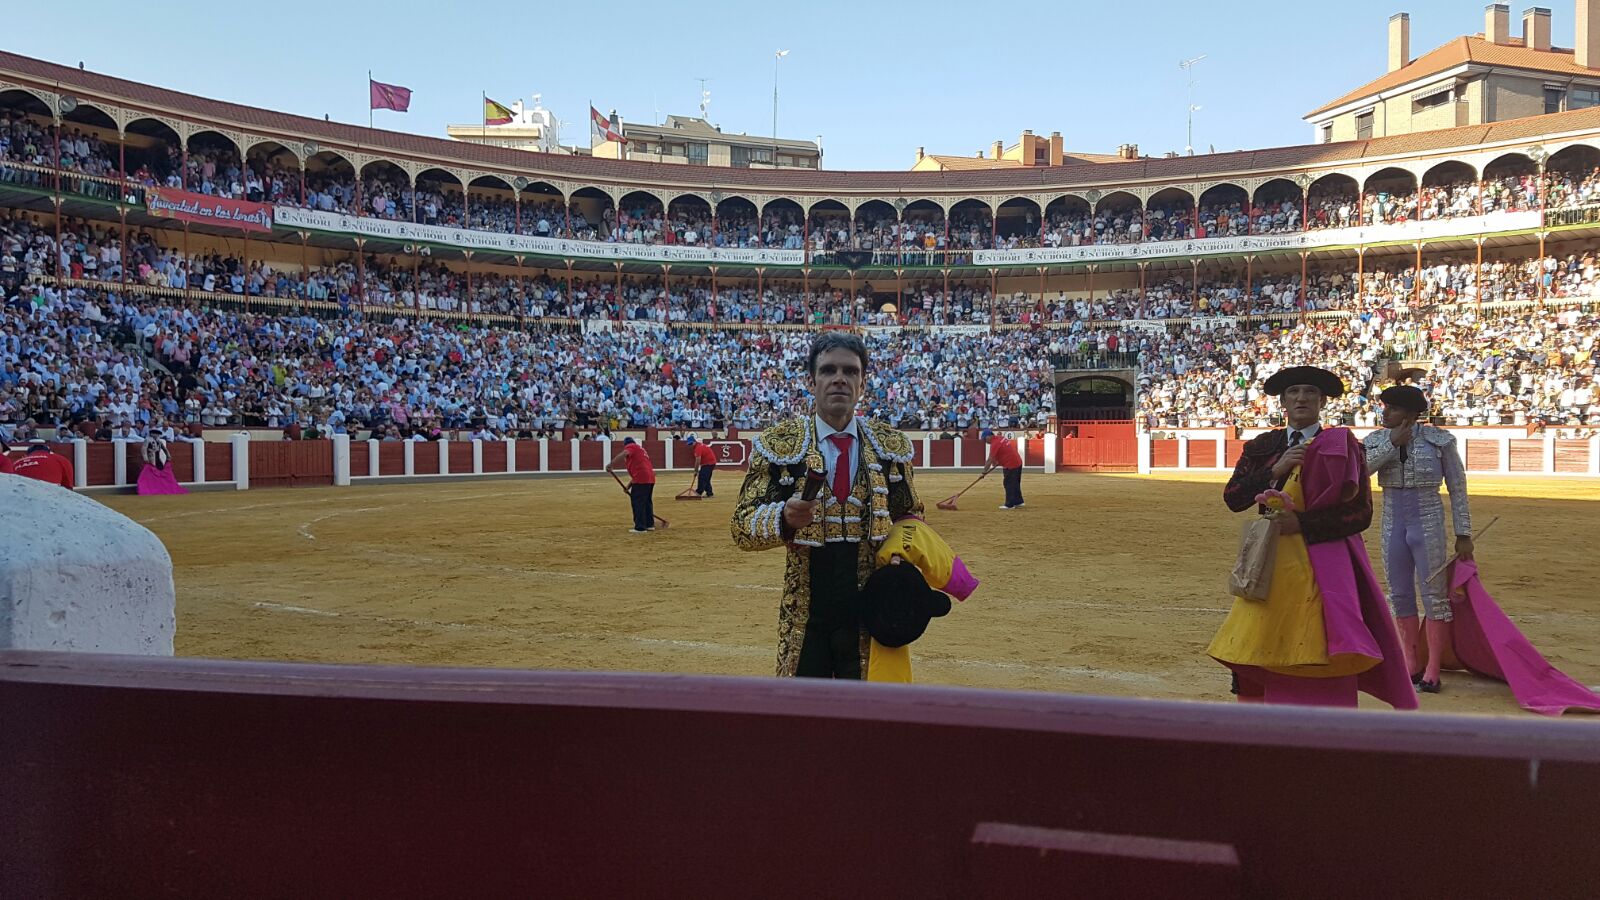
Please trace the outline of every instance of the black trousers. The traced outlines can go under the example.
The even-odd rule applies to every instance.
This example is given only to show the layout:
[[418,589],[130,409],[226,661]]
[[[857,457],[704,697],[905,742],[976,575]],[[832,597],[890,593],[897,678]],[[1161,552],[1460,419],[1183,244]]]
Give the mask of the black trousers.
[[845,542],[832,542],[810,551],[810,578],[811,602],[796,674],[800,677],[839,678],[860,679],[864,677],[859,640],[860,631],[859,618],[855,605],[859,559],[862,545]]
[[698,470],[698,482],[695,493],[708,497],[714,496],[712,485],[712,477],[714,470],[714,465],[701,465]]
[[1021,489],[1022,467],[1017,468],[1003,470],[1003,481],[1005,492],[1005,504],[1008,508],[1022,505],[1024,501]]
[[635,530],[642,531],[652,528],[654,519],[653,506],[653,494],[654,484],[645,484],[633,483],[629,491],[631,502]]

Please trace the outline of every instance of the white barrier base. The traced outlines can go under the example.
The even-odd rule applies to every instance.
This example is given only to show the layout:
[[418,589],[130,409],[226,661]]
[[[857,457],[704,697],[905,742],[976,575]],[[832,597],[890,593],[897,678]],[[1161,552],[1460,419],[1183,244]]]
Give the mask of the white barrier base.
[[48,650],[172,656],[175,627],[175,595],[170,557],[159,539],[146,528],[90,498],[44,482],[13,475],[0,475],[0,536],[0,649]]

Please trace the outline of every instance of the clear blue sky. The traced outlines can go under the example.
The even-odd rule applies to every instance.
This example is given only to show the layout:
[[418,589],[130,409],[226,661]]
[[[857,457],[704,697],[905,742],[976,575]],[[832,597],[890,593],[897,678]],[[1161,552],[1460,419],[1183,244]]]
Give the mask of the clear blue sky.
[[[505,103],[537,93],[567,125],[562,140],[587,146],[587,101],[637,122],[697,112],[701,77],[710,79],[711,119],[726,131],[771,134],[774,50],[792,51],[781,63],[779,129],[783,137],[823,140],[827,169],[907,169],[919,145],[931,152],[968,155],[998,139],[1012,144],[1023,129],[1063,132],[1068,150],[1108,153],[1129,141],[1151,156],[1185,146],[1186,82],[1179,60],[1206,54],[1195,70],[1195,148],[1220,151],[1307,142],[1304,113],[1384,72],[1388,15],[1411,12],[1414,57],[1455,36],[1482,31],[1484,1],[1343,0],[1339,3],[1247,2],[1220,3],[1129,0],[1041,3],[917,2],[697,3],[330,3],[307,7],[234,5],[183,0],[138,7],[101,0],[79,0],[69,17],[49,3],[12,3],[0,48],[229,101],[365,124],[366,74],[414,89],[410,113],[377,112],[377,126],[443,137],[445,124],[477,122],[480,90]],[[1572,46],[1573,3],[1552,3],[1554,44]],[[1514,35],[1524,5],[1512,5]]]

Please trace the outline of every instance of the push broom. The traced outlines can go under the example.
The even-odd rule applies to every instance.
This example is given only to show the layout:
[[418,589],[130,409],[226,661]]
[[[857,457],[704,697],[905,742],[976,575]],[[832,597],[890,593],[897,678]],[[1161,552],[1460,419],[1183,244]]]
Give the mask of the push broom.
[[949,510],[953,511],[958,509],[957,502],[960,497],[980,482],[992,471],[992,467],[985,469],[973,482],[959,492],[937,503],[936,508],[943,510]]
[[[623,491],[631,496],[631,492],[629,486],[623,482],[619,476],[613,471],[608,472],[617,482]],[[670,523],[663,517],[655,514],[654,519],[660,523],[660,527],[664,529],[669,527]]]

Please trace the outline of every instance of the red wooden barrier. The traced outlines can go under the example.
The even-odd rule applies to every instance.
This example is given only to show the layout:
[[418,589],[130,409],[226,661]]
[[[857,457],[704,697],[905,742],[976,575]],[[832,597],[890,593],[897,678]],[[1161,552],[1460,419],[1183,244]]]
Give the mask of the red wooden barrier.
[[[115,441],[111,443],[115,453],[123,454],[126,479],[128,484],[135,484],[143,464],[143,442]],[[70,458],[71,447],[65,447],[66,451]]]
[[404,441],[390,441],[388,442],[380,442],[378,449],[379,457],[379,474],[383,476],[404,475]]
[[1176,468],[1179,463],[1179,442],[1174,439],[1151,440],[1151,468]]
[[1540,439],[1511,439],[1510,444],[1510,459],[1509,468],[1512,473],[1539,472],[1543,470],[1544,442]]
[[502,473],[506,471],[507,449],[505,442],[501,441],[487,441],[482,444],[482,452],[483,472],[488,473]]
[[1497,440],[1481,439],[1467,439],[1464,464],[1468,471],[1479,472],[1491,472],[1498,471],[1499,465],[1499,444]]
[[233,448],[230,442],[218,442],[208,441],[203,444],[206,462],[207,476],[208,481],[221,481],[225,482],[233,480]]
[[935,467],[948,467],[954,465],[955,451],[955,441],[943,440],[933,440],[930,452],[931,465]]
[[1243,453],[1244,448],[1248,442],[1241,440],[1230,440],[1226,441],[1225,458],[1226,464],[1230,469],[1236,466]]
[[572,459],[571,443],[564,440],[550,440],[548,444],[548,459],[549,471],[556,472],[565,472],[570,471]]
[[[636,674],[313,666],[0,652],[0,772],[1,871],[8,895],[146,897],[835,896],[843,885],[872,884],[891,896],[1346,898],[1350,897],[1591,898],[1599,879],[1600,726],[1593,722],[1189,703],[846,682]],[[1395,810],[1425,810],[1448,830],[1418,853],[1418,819]],[[792,760],[829,760],[826,770],[797,775]],[[1145,889],[1154,870],[1169,879],[1153,893]]]
[[912,440],[912,446],[913,454],[912,463],[913,467],[920,468],[926,465],[924,450],[925,443],[921,440]]
[[448,452],[449,470],[451,474],[473,474],[473,446],[470,440],[450,441]]
[[308,441],[256,441],[249,444],[249,462],[251,487],[285,487],[329,485],[333,484],[332,445],[330,440],[312,440]]
[[1024,465],[1030,467],[1040,466],[1044,465],[1045,457],[1046,441],[1059,440],[1054,434],[1048,434],[1041,438],[1030,436],[1025,448]]
[[1214,439],[1191,439],[1188,443],[1188,466],[1195,468],[1217,468],[1217,447],[1218,441]]
[[417,475],[436,475],[440,473],[440,456],[441,450],[438,442],[426,441],[422,442],[414,442],[413,459],[413,472]]
[[371,450],[368,443],[362,440],[351,440],[350,445],[350,474],[354,477],[366,477],[369,473]]
[[979,468],[984,465],[988,456],[988,446],[984,441],[974,438],[961,438],[961,462],[963,467]]
[[[168,448],[170,461],[169,465],[178,481],[183,482],[189,482],[193,480],[194,474],[194,447],[190,442],[182,440],[168,441]],[[137,469],[130,474],[130,480],[135,480],[137,476]],[[209,481],[210,477],[209,470],[207,476]]]
[[[86,472],[87,484],[92,486],[114,485],[114,446],[108,442],[91,442],[86,445]],[[210,461],[208,458],[208,470]]]
[[1589,442],[1585,440],[1555,440],[1555,471],[1559,473],[1587,473],[1589,469]]
[[[579,463],[581,471],[597,472],[602,470],[610,460],[606,452],[606,445],[597,441],[586,441],[579,444]],[[620,452],[622,444],[618,441],[614,443],[614,450]]]

